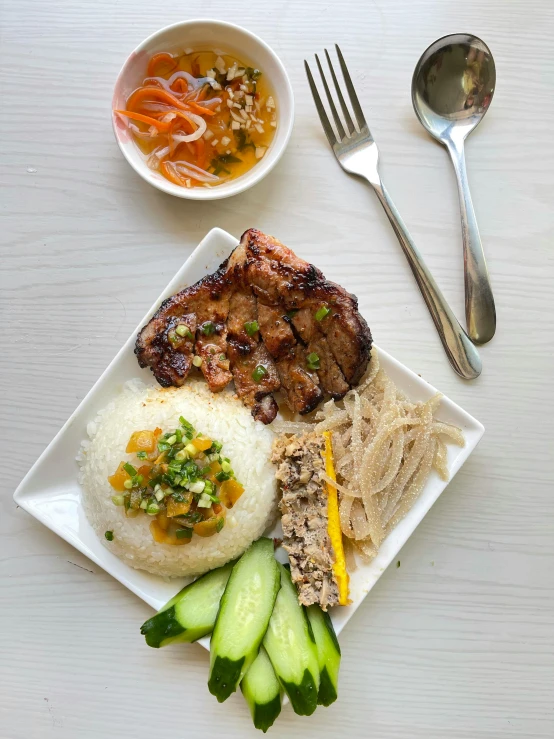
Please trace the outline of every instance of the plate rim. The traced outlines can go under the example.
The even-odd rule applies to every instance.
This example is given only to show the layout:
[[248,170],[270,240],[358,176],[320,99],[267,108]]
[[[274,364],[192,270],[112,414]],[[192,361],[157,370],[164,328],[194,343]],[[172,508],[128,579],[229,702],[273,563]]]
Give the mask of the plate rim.
[[[138,324],[136,328],[125,341],[75,409],[26,473],[18,485],[13,495],[15,503],[58,536],[63,539],[141,599],[155,608],[154,599],[131,580],[116,573],[119,562],[135,572],[135,570],[104,548],[101,554],[112,556],[116,562],[115,569],[109,562],[88,549],[86,544],[69,530],[63,530],[61,526],[55,528],[28,502],[25,491],[28,482],[34,475],[36,470],[47,458],[61,441],[72,424],[93,396],[98,392],[120,360],[133,345],[136,339],[136,335],[159,307],[160,303],[170,295],[183,287],[183,274],[202,261],[202,255],[206,245],[215,237],[220,237],[230,246],[231,242],[238,244],[239,240],[228,232],[218,227],[214,227],[206,234],[175,274]],[[443,400],[471,426],[473,445],[457,457],[450,469],[450,476],[438,494],[433,499],[420,518],[397,550],[402,548],[480,442],[485,432],[485,426],[467,411],[450,398],[441,393]],[[430,395],[440,392],[432,384],[378,346],[374,345],[382,357],[399,371],[419,386],[423,385]],[[394,553],[380,570],[379,574],[362,596],[347,609],[347,617],[336,630],[339,633],[362,603],[369,592],[394,558]],[[206,647],[205,640],[200,640],[201,645]],[[149,574],[141,570],[137,571],[143,574]]]

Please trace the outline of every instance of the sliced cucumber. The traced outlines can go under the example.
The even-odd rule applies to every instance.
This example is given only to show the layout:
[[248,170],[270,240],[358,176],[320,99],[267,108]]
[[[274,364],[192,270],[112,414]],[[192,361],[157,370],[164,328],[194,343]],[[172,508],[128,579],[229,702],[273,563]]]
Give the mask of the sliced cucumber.
[[281,710],[281,694],[280,685],[265,649],[261,646],[258,655],[246,673],[240,684],[241,690],[250,708],[254,724],[257,729],[261,729],[264,733],[273,725]]
[[219,611],[212,635],[210,650],[210,675],[208,683],[209,690],[221,702],[227,699],[235,690],[257,655],[261,643],[266,632],[280,585],[279,568],[274,556],[273,540],[262,538],[252,544],[234,567],[222,597]]
[[220,601],[233,568],[234,561],[224,566],[206,574],[184,588],[175,596],[154,616],[145,622],[141,628],[141,633],[145,636],[146,642],[151,647],[158,648],[174,642],[192,642],[211,632],[216,620]]
[[296,588],[293,584],[288,570],[279,564],[281,575],[281,586],[264,640],[264,645],[279,681],[289,697],[294,711],[300,715],[311,715],[317,707],[319,680],[319,670],[316,643],[304,607],[299,605]]
[[307,613],[316,642],[320,675],[320,680],[318,696],[318,704],[328,706],[337,699],[338,691],[338,679],[341,656],[340,647],[329,614],[322,611],[318,604],[307,607]]

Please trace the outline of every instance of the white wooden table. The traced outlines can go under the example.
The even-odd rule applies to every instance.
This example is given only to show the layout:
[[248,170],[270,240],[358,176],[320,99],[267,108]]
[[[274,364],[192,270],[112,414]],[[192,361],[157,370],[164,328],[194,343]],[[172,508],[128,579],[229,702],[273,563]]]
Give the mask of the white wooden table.
[[[377,342],[472,412],[488,429],[481,445],[401,553],[401,566],[387,571],[341,637],[343,662],[339,702],[303,720],[286,709],[270,734],[275,737],[371,737],[375,739],[477,739],[554,737],[554,599],[553,356],[554,98],[553,7],[549,0],[469,0],[362,2],[200,1],[6,0],[1,3],[2,255],[1,449],[0,739],[203,737],[257,736],[240,694],[221,707],[206,690],[207,654],[195,644],[156,651],[145,648],[137,626],[151,613],[148,607],[73,549],[13,505],[12,494],[18,482],[100,374],[144,312],[205,233],[216,224],[237,235],[251,225],[272,233],[358,295]],[[296,126],[287,152],[275,171],[253,191],[214,204],[188,203],[155,191],[132,173],[114,142],[110,121],[111,86],[127,53],[152,31],[177,20],[210,16],[238,22],[260,34],[279,53],[291,76],[297,103]],[[455,183],[446,152],[427,137],[412,112],[409,94],[412,69],[421,52],[434,38],[455,31],[473,31],[490,45],[497,63],[498,86],[490,113],[468,143],[467,156],[473,194],[496,296],[499,332],[483,351],[484,371],[479,380],[467,385],[450,370],[430,318],[382,210],[370,190],[341,172],[327,148],[304,77],[303,58],[336,41],[341,43],[382,156],[385,182],[456,313],[463,317],[461,240]]]

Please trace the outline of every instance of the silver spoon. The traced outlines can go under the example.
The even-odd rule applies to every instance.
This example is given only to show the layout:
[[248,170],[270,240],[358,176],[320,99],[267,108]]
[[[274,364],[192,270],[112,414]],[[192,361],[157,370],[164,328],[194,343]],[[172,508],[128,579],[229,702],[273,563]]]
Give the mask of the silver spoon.
[[452,159],[458,182],[461,213],[464,262],[465,292],[465,308],[468,333],[474,343],[483,344],[491,340],[496,330],[496,316],[494,300],[480,236],[468,184],[464,151],[465,139],[483,118],[492,100],[496,79],[495,63],[487,45],[475,36],[467,34],[454,34],[438,39],[424,52],[416,66],[412,81],[412,103],[419,120],[429,133],[446,147]]

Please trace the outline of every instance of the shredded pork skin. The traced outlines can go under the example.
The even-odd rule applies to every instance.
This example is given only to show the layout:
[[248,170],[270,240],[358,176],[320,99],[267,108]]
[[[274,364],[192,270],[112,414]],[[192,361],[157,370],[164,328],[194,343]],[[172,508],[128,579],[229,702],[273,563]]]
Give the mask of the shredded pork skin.
[[[411,402],[380,366],[377,350],[373,347],[370,367],[358,386],[348,392],[339,405],[333,400],[326,402],[316,415],[316,423],[278,422],[277,430],[285,434],[300,434],[332,432],[333,453],[337,482],[326,480],[338,490],[340,521],[350,571],[355,568],[354,550],[367,562],[375,557],[384,539],[409,511],[421,493],[433,469],[445,480],[449,478],[446,441],[463,447],[465,443],[463,434],[458,427],[438,421],[434,416],[442,398],[439,393],[425,402]],[[292,443],[294,438],[289,436],[287,443]]]

